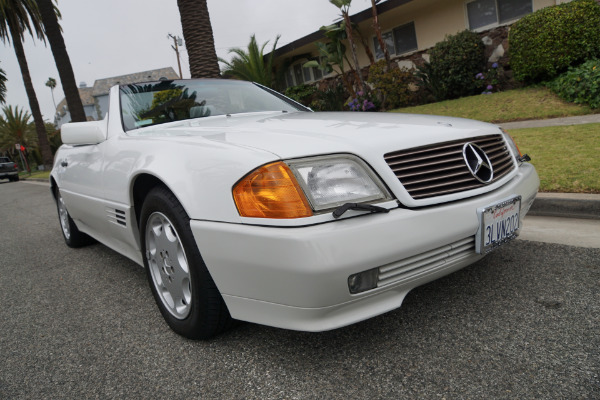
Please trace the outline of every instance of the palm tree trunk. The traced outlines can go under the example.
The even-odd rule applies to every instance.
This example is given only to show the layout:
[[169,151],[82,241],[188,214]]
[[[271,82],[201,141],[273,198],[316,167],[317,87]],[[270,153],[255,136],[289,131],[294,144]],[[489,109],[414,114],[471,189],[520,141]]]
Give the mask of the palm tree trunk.
[[42,161],[46,169],[52,169],[53,157],[49,144],[46,131],[36,95],[32,83],[31,78],[20,35],[13,25],[12,20],[8,19],[8,23],[13,44],[22,75],[31,110],[35,125],[38,138],[38,147],[42,156]]
[[380,47],[385,57],[386,63],[388,70],[390,69],[391,65],[390,56],[386,45],[382,37],[380,26],[378,20],[378,13],[376,4],[376,0],[371,0],[372,5],[373,25]]
[[183,34],[188,52],[190,72],[192,78],[216,78],[220,77],[220,70],[214,44],[213,34],[206,0],[177,0],[182,26]]
[[357,32],[359,33],[359,37],[367,55],[367,56],[369,59],[370,65],[372,65],[375,63],[375,59],[373,54],[372,51],[371,51],[368,43],[362,34],[363,33]]
[[365,87],[360,67],[358,60],[356,46],[353,39],[351,22],[349,16],[347,12],[343,12],[343,16],[345,21],[345,26],[346,32],[351,49],[352,56],[355,67],[355,71],[358,85],[360,91],[365,92]]
[[50,44],[65,96],[72,122],[84,122],[87,120],[75,79],[74,74],[57,18],[52,0],[37,0],[38,7],[45,30],[45,34]]

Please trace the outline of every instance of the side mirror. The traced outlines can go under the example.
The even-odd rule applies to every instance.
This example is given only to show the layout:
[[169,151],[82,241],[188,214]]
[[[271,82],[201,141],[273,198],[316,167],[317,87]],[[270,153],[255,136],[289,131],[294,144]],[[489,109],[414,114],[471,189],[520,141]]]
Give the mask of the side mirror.
[[88,145],[102,143],[106,138],[106,121],[90,121],[88,122],[77,122],[64,124],[61,128],[61,139],[64,144],[73,145]]

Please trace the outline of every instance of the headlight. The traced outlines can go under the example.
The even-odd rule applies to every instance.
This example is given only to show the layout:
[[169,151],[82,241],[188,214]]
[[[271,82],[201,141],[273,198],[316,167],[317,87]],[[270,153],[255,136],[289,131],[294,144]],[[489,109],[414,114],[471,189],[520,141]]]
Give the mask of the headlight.
[[287,161],[290,167],[307,197],[313,209],[317,211],[334,208],[349,202],[360,203],[391,199],[389,193],[379,179],[363,161],[356,157],[349,155],[342,156],[327,156]]
[[350,155],[339,155],[308,158],[268,164],[253,171],[237,183],[233,189],[234,200],[241,216],[259,218],[301,218],[313,215],[313,210],[317,212],[337,207],[349,202],[362,203],[386,200],[392,198],[380,180],[362,160]]
[[508,132],[502,128],[500,128],[503,134],[504,138],[508,145],[515,159],[519,160],[519,159],[522,155],[518,147]]

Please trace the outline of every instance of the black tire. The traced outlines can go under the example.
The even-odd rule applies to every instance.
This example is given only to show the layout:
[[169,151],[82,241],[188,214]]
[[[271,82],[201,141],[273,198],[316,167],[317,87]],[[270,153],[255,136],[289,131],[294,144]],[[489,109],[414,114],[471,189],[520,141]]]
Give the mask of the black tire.
[[140,235],[143,258],[149,284],[158,307],[165,320],[172,330],[188,339],[208,339],[231,327],[232,320],[228,310],[201,256],[193,237],[190,227],[190,218],[174,195],[165,186],[158,186],[150,191],[143,203],[140,219]]
[[62,234],[66,244],[70,247],[75,248],[82,247],[93,243],[96,241],[88,235],[80,231],[79,230],[70,216],[67,210],[59,190],[57,187],[55,190],[55,198],[57,206],[57,210]]
[[15,176],[13,176],[9,178],[9,181],[14,182],[19,181],[19,176],[17,175]]

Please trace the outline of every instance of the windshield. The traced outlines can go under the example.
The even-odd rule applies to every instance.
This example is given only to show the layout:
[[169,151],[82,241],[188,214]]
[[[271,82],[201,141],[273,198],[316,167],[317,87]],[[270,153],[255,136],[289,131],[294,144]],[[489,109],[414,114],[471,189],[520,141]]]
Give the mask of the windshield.
[[278,94],[272,93],[268,90],[250,82],[229,80],[172,80],[166,81],[125,85],[120,86],[121,110],[124,129],[127,131],[169,122],[220,115],[268,111],[307,111],[307,109]]

